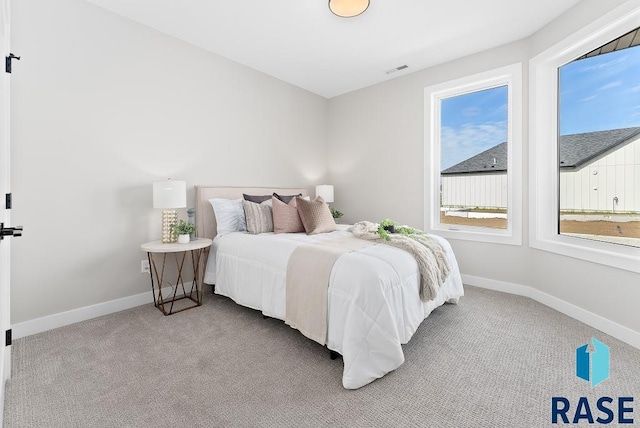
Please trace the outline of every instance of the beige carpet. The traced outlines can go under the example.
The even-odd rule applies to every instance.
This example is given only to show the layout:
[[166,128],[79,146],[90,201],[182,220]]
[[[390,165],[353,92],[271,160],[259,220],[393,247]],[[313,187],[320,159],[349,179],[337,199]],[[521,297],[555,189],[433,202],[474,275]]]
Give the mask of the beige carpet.
[[[640,424],[640,351],[531,300],[468,286],[460,304],[441,307],[425,320],[410,343],[404,347],[406,362],[398,370],[354,392],[341,387],[342,359],[329,360],[328,351],[275,319],[263,319],[259,312],[238,306],[228,299],[207,294],[204,306],[165,318],[152,304],[14,341],[13,354],[13,377],[8,384],[4,427],[318,427],[335,426],[364,427],[551,427],[551,396],[567,396],[575,407],[580,396],[634,396],[635,422]],[[611,347],[611,378],[594,388],[575,376],[575,349],[594,336]]]

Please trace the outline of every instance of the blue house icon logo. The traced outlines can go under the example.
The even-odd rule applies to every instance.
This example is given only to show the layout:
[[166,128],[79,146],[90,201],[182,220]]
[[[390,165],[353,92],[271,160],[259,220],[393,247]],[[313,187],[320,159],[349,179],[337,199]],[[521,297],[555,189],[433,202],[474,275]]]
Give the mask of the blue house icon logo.
[[609,378],[610,372],[610,350],[608,346],[594,338],[592,338],[593,349],[589,349],[589,344],[582,345],[576,349],[576,376],[590,383],[593,388],[605,380]]

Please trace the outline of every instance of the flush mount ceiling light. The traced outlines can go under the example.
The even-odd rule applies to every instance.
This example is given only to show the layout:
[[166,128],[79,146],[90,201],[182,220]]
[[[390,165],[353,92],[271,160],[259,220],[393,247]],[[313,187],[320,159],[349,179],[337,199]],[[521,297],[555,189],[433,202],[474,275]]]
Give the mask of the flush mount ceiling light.
[[357,16],[361,14],[366,11],[370,4],[370,0],[329,0],[328,5],[331,12],[340,17],[348,18]]

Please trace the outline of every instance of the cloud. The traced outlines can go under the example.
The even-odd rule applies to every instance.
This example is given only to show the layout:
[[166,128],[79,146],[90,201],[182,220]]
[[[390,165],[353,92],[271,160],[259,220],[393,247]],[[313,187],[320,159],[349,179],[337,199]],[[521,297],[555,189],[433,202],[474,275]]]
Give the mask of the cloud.
[[472,107],[467,107],[462,110],[462,115],[466,117],[476,116],[480,114],[482,111],[479,107],[475,106],[470,106]]
[[505,102],[505,103],[501,105],[497,108],[494,110],[497,112],[508,112],[508,102]]
[[619,86],[623,83],[622,82],[618,80],[619,81],[614,81],[606,84],[598,88],[597,90],[601,91],[611,89]]
[[602,70],[611,67],[616,66],[624,62],[628,59],[628,55],[621,57],[617,58],[610,61],[599,63],[582,68],[579,72],[585,72],[597,70]]
[[630,90],[630,91],[635,93],[636,92],[640,92],[640,85],[637,85],[633,87]]
[[578,100],[578,102],[582,103],[591,101],[597,97],[596,95],[592,95]]
[[467,124],[457,128],[447,127],[443,127],[441,133],[441,169],[445,169],[471,157],[507,140],[507,121],[500,122],[488,122],[478,125]]

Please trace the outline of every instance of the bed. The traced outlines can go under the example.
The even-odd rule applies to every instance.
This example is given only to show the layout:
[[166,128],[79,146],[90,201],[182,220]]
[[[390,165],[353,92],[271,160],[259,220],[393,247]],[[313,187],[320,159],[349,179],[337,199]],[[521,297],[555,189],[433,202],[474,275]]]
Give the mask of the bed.
[[[404,357],[401,345],[409,341],[423,320],[436,308],[446,303],[456,303],[464,293],[458,265],[449,243],[441,237],[435,237],[443,246],[451,267],[451,272],[433,300],[423,303],[418,296],[419,276],[416,260],[410,254],[400,249],[386,245],[369,246],[341,255],[332,267],[327,294],[327,320],[326,347],[343,356],[344,367],[342,383],[346,389],[357,389],[398,368],[404,363]],[[241,188],[196,186],[197,211],[196,220],[199,236],[214,239],[203,281],[215,286],[215,293],[229,297],[238,304],[261,311],[265,316],[285,320],[286,281],[288,258],[298,246],[340,238],[351,234],[347,230],[348,226],[338,225],[337,231],[313,235],[298,233],[266,233],[255,235],[239,232],[216,236],[216,219],[209,200],[213,198],[240,199],[243,194],[263,195],[275,192],[283,195],[308,194],[305,188]]]

